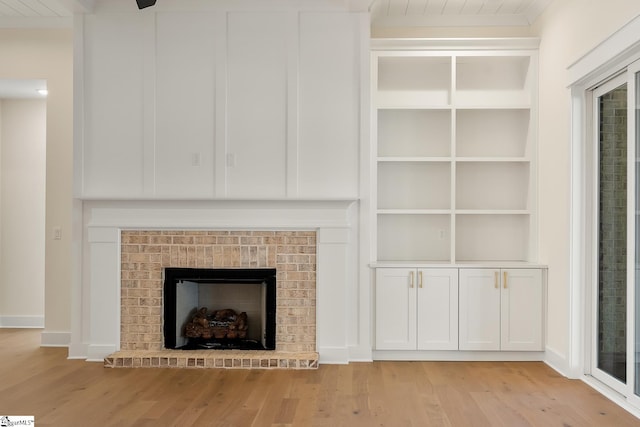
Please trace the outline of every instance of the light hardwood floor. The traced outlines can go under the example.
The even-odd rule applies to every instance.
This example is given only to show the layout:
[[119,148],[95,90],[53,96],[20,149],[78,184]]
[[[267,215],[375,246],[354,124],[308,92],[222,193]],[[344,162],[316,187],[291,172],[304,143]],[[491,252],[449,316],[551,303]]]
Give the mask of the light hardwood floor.
[[268,370],[134,369],[108,369],[97,363],[66,359],[66,349],[38,348],[40,330],[0,330],[0,415],[34,415],[38,426],[240,426],[388,426],[518,426],[605,427],[640,426],[640,421],[581,382],[564,378],[542,363],[532,362],[504,363],[468,362],[392,362],[354,363],[345,366],[323,365],[316,371]]

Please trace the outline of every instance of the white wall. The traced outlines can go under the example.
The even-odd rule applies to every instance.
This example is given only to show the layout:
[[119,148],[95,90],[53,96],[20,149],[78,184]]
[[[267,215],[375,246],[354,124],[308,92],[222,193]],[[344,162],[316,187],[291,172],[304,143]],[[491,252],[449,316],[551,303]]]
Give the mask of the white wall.
[[548,298],[548,326],[547,346],[549,359],[560,369],[566,370],[569,356],[569,261],[570,167],[570,93],[568,87],[567,67],[640,13],[640,3],[636,0],[566,0],[556,2],[541,16],[532,29],[541,39],[540,50],[539,155],[540,261],[549,265]]
[[[65,344],[69,342],[71,307],[70,300],[72,276],[71,242],[72,208],[72,148],[73,122],[72,99],[73,75],[73,50],[72,31],[68,29],[45,30],[5,29],[0,31],[0,78],[46,79],[49,92],[47,100],[47,123],[46,138],[47,142],[46,191],[45,302],[45,330],[42,338],[44,344]],[[62,226],[62,240],[52,240],[49,232],[56,226]]]
[[0,118],[2,122],[0,136],[0,327],[42,327],[44,323],[45,235],[46,100],[1,100],[0,105]]

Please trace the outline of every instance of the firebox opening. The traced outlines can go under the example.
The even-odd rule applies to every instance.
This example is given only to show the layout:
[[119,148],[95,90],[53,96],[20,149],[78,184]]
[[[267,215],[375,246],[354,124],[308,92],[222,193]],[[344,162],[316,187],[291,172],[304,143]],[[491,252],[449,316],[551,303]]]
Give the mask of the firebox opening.
[[213,269],[167,268],[165,272],[164,291],[164,336],[165,348],[174,349],[214,349],[275,350],[276,288],[276,270],[260,268],[250,269]]

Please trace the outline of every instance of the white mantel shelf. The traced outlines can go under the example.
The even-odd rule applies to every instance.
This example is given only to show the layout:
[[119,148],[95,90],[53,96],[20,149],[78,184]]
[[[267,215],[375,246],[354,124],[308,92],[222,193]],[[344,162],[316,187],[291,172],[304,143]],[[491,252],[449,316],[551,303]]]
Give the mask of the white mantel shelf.
[[357,200],[351,199],[302,200],[286,199],[281,200],[267,199],[263,200],[249,199],[219,199],[218,200],[107,200],[85,201],[85,206],[93,211],[88,226],[113,226],[123,228],[145,227],[168,228],[208,228],[277,229],[287,229],[300,228],[311,229],[325,227],[343,227],[351,222],[346,216]]

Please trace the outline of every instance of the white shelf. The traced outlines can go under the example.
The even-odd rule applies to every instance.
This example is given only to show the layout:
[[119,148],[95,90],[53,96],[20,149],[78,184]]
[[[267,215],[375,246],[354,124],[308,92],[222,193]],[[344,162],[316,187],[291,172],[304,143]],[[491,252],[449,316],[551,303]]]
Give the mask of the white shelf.
[[464,215],[456,217],[456,229],[455,258],[456,262],[477,261],[526,261],[530,258],[529,253],[529,217],[525,215]]
[[451,155],[451,110],[404,109],[400,110],[380,109],[378,113],[378,131],[377,135],[378,145],[378,156],[385,157],[394,156],[407,157],[447,157]]
[[451,58],[445,56],[439,57],[404,56],[383,56],[378,59],[376,105],[395,105],[416,106],[428,104],[433,105],[449,105],[451,96]]
[[446,163],[386,163],[378,163],[378,208],[383,209],[395,208],[402,209],[448,209],[450,205],[451,181],[450,165]]
[[456,209],[503,209],[518,210],[527,209],[529,205],[529,163],[480,162],[476,163],[461,163],[456,166]]
[[459,163],[530,163],[531,159],[524,157],[456,157],[455,161]]
[[452,213],[452,210],[448,209],[379,209],[375,212],[379,215],[447,215]]
[[503,49],[432,49],[421,51],[410,41],[411,49],[386,50],[378,47],[372,54],[374,122],[373,134],[377,141],[375,157],[376,168],[375,219],[377,223],[377,260],[391,263],[414,262],[450,264],[514,263],[525,265],[536,258],[536,135],[535,128],[536,107],[537,53],[532,49],[513,50],[507,40]]
[[454,159],[450,157],[378,157],[377,162],[409,162],[418,163],[425,162],[423,163],[438,162],[450,162]]
[[499,210],[494,209],[492,210],[484,209],[486,210],[478,209],[457,209],[453,212],[457,215],[531,215],[531,211],[527,210],[519,210],[515,209],[511,210],[507,209]]
[[457,109],[456,114],[456,156],[461,157],[527,157],[530,153],[530,134],[529,125],[531,113],[529,109],[493,109],[479,110]]
[[450,261],[451,228],[449,215],[383,215],[378,217],[378,260],[399,261],[409,259],[420,259],[446,262]]
[[455,101],[456,105],[504,105],[508,104],[525,105],[531,105],[531,87],[530,56],[458,56],[456,62],[456,84]]

